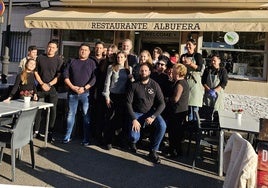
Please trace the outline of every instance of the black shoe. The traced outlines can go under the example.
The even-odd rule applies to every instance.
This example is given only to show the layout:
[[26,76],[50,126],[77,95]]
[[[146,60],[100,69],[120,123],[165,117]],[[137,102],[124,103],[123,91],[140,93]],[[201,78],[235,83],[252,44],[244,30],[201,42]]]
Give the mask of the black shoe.
[[83,146],[88,146],[89,144],[89,142],[84,141],[80,144]]
[[107,144],[105,148],[107,150],[111,150],[112,148],[112,144]]
[[39,133],[33,133],[33,138],[36,138],[38,134]]
[[132,151],[130,152],[137,153],[137,148],[135,143],[131,143],[130,149]]
[[150,160],[156,164],[160,164],[161,162],[161,160],[156,151],[152,150],[149,154],[149,158],[152,159]]
[[49,133],[48,136],[48,142],[52,143],[55,142],[55,139],[52,135],[52,133]]
[[66,139],[68,140],[62,140],[62,142],[63,144],[67,144],[71,142],[71,139]]
[[37,138],[35,137],[39,134],[35,132],[33,134],[33,138]]
[[41,140],[44,140],[44,135],[42,135],[39,133],[34,133],[33,135],[33,139],[34,138]]

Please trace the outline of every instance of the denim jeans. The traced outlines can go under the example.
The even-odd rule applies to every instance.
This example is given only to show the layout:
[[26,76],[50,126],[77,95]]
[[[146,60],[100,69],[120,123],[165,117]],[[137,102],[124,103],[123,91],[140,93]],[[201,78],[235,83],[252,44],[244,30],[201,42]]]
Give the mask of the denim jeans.
[[90,120],[88,112],[89,106],[89,93],[83,93],[83,94],[76,95],[78,94],[68,94],[68,100],[69,110],[67,118],[67,129],[66,133],[64,137],[64,140],[67,140],[71,138],[72,131],[74,126],[78,104],[80,101],[82,105],[83,127],[83,142],[89,142],[89,136]]
[[[136,119],[138,120],[141,125],[141,131],[145,128],[149,128],[151,129],[150,136],[150,144],[151,150],[158,151],[159,149],[160,144],[163,138],[166,131],[166,123],[162,117],[161,115],[157,116],[154,121],[151,125],[145,125],[148,127],[144,127],[144,123],[146,118],[150,117],[153,114],[151,113],[145,113],[147,114],[139,113],[135,112]],[[129,125],[130,131],[130,141],[133,143],[137,143],[140,138],[141,132],[136,132],[132,130],[132,120]]]
[[199,107],[195,106],[189,106],[188,109],[188,121],[196,121],[197,119],[196,115],[195,115],[194,111],[198,112],[199,111]]

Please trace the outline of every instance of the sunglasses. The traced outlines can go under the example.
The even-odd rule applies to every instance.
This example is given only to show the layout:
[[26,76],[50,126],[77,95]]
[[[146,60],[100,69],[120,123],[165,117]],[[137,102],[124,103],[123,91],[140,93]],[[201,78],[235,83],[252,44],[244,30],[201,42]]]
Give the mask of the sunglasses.
[[165,64],[163,63],[157,63],[157,65],[161,66],[165,66]]

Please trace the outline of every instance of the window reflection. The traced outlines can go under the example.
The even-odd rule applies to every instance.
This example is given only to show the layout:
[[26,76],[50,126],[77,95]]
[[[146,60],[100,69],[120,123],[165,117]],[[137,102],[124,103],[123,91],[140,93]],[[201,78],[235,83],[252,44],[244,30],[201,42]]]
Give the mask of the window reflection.
[[86,30],[64,30],[63,35],[63,40],[66,41],[89,42],[95,42],[100,40],[106,43],[113,43],[114,37],[114,31],[104,31]]
[[203,40],[202,49],[205,54],[207,54],[205,58],[207,63],[209,62],[210,56],[214,54],[219,54],[222,60],[222,65],[227,69],[230,78],[241,78],[241,77],[253,80],[262,80],[266,79],[266,72],[264,69],[265,45],[265,33],[253,32],[238,32],[239,36],[239,41],[234,45],[229,45],[225,43],[224,38],[225,32],[203,32]]

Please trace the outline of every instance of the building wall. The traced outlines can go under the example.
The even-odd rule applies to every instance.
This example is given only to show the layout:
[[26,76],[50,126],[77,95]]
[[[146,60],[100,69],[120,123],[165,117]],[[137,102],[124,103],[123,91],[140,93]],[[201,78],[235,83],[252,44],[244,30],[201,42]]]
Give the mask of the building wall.
[[227,88],[226,86],[225,92],[229,94],[235,94],[246,95],[255,96],[264,97],[268,98],[268,86],[267,82],[263,82],[257,81],[259,82],[254,81],[250,81],[234,80],[229,80],[228,83]]
[[[35,7],[24,7],[14,6],[12,10],[11,23],[11,31],[22,31],[26,32],[27,31],[31,32],[31,36],[30,45],[36,45],[40,49],[45,50],[47,43],[51,37],[51,29],[31,29],[25,28],[24,23],[24,16],[37,12],[41,10],[41,8]],[[264,97],[268,97],[268,82],[261,82],[234,80],[229,80],[228,86],[226,88],[226,93],[231,94],[239,94],[255,96]],[[129,32],[123,32],[123,36],[121,32],[117,31],[115,35],[115,43],[119,42],[123,38],[132,38],[134,33],[133,32],[131,36]],[[4,22],[1,26],[2,31],[6,31],[7,17],[7,8],[4,15]],[[188,32],[182,32],[181,40],[182,39],[181,43],[184,44],[187,37]],[[2,35],[0,35],[0,41],[2,41]],[[183,47],[181,46],[180,50],[183,51]]]
[[[11,31],[14,31],[31,32],[30,42],[29,45],[35,45],[40,49],[45,49],[47,45],[47,43],[50,39],[51,31],[50,29],[30,29],[25,27],[24,24],[24,17],[27,15],[37,12],[41,10],[41,8],[35,7],[12,6],[11,19]],[[4,22],[1,26],[1,31],[6,31],[7,24],[7,20],[8,8],[7,6],[4,15]],[[2,33],[0,36],[0,41],[2,41]],[[1,49],[1,44],[0,47]],[[26,51],[25,54],[27,53]]]

